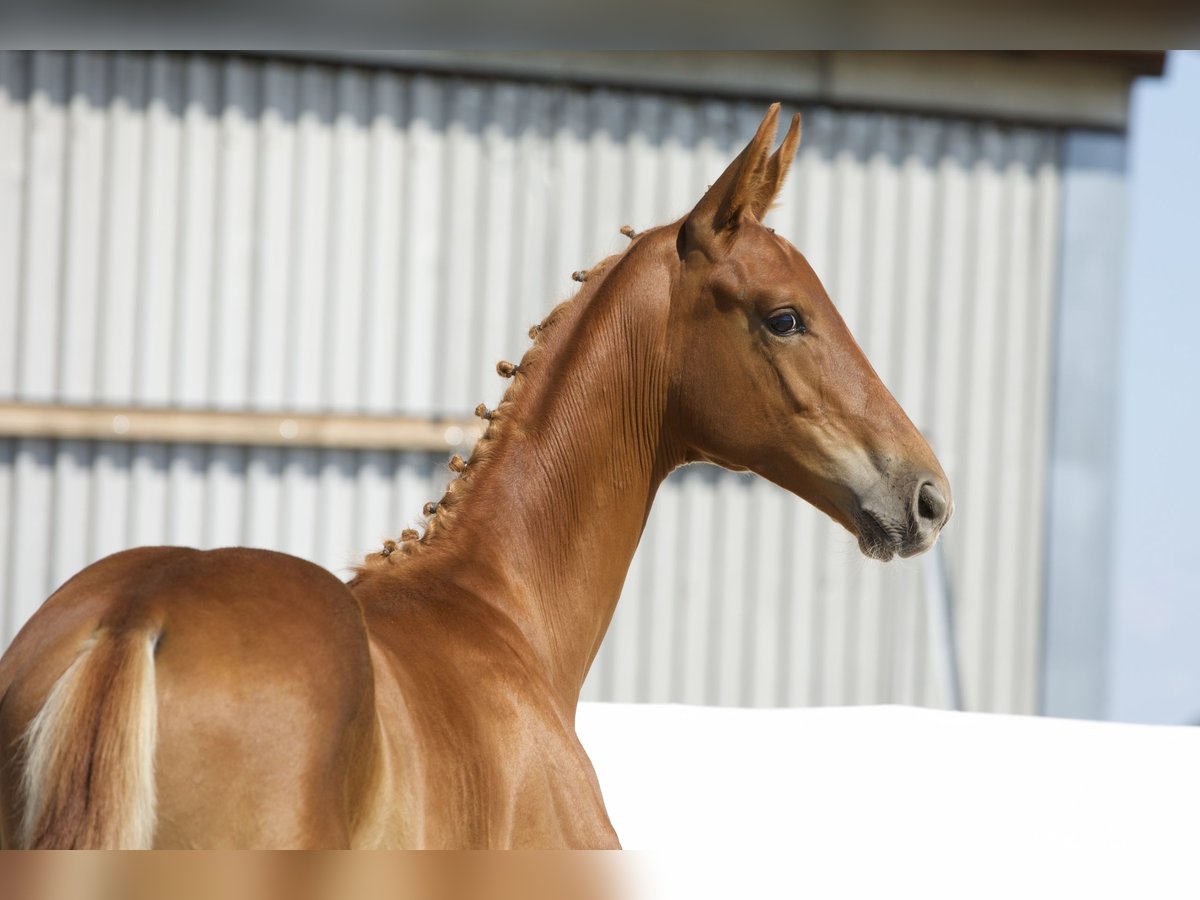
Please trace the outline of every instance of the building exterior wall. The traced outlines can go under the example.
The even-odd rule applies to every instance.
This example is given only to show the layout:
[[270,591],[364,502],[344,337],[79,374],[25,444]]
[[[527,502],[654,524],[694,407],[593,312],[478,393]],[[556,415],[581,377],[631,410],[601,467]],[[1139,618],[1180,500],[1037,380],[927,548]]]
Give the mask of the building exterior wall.
[[[621,247],[620,224],[644,227],[682,215],[754,131],[764,104],[657,92],[214,56],[0,52],[0,402],[460,417],[503,392],[494,361],[521,356],[528,327],[571,291],[570,273]],[[945,536],[967,708],[1033,713],[1039,693],[1047,426],[1058,252],[1061,131],[892,112],[806,107],[801,154],[770,222],[806,254],[886,383],[936,446],[954,488],[957,513]],[[732,704],[942,703],[931,658],[919,560],[878,565],[859,557],[853,538],[765,481],[692,466],[663,485],[586,698]],[[0,438],[0,594],[4,643],[55,586],[85,563],[125,545],[166,542],[208,546],[244,543],[287,550],[338,570],[412,522],[445,482],[444,455],[408,452]]]

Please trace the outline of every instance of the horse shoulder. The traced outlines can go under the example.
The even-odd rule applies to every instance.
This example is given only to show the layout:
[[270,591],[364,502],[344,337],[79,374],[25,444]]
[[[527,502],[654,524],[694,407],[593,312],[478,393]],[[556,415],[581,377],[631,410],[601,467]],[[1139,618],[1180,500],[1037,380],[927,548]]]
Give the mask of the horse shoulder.
[[436,846],[613,846],[617,840],[606,815],[594,771],[575,734],[570,714],[535,660],[535,652],[517,626],[469,591],[448,586],[435,578],[358,585],[377,659],[377,700],[394,778],[391,785],[394,829],[404,834],[405,845]]

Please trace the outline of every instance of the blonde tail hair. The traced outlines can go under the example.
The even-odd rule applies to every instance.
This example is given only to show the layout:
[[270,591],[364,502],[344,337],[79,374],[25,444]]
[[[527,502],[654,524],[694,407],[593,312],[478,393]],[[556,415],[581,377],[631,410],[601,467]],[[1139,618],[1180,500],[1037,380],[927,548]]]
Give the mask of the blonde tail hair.
[[150,849],[153,844],[156,814],[154,770],[157,724],[154,652],[159,636],[158,630],[141,629],[117,632],[102,629],[90,638],[57,682],[23,736],[23,810],[17,846],[28,849]]

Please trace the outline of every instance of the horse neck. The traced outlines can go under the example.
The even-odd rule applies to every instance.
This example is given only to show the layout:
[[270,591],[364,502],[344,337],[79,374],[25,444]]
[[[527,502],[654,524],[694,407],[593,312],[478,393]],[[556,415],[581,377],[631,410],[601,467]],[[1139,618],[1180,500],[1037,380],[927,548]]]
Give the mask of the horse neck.
[[440,558],[438,564],[484,572],[490,588],[473,591],[513,620],[529,640],[556,692],[572,716],[584,680],[610,621],[659,483],[684,457],[670,441],[664,350],[674,240],[651,242],[645,236],[602,274],[591,277],[576,299],[555,311],[520,365],[512,384],[460,479],[452,484],[423,541]]

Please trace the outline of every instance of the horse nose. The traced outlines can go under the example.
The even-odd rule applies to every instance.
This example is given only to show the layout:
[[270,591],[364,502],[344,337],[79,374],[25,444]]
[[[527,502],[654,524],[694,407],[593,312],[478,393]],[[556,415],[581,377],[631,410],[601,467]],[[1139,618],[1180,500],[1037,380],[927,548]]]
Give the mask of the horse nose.
[[944,483],[940,485],[933,480],[926,480],[920,483],[916,496],[916,518],[919,534],[924,539],[929,539],[937,534],[949,518],[951,507],[947,498],[948,488]]

